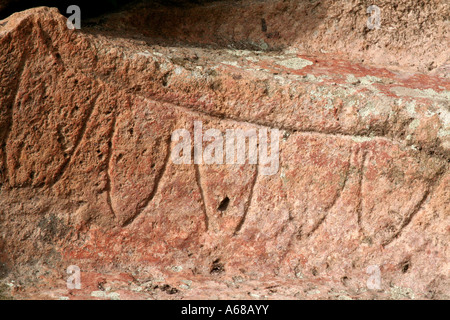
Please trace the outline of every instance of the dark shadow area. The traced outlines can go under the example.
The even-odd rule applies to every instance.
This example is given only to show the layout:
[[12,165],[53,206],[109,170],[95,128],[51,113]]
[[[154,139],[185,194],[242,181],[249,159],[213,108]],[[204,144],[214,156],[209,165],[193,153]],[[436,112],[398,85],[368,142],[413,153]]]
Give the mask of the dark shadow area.
[[[98,1],[84,0],[8,0],[9,6],[0,12],[0,19],[6,18],[13,13],[40,6],[55,7],[64,15],[69,18],[73,13],[67,13],[67,8],[71,5],[78,5],[81,10],[82,32],[104,35],[117,38],[138,38],[152,44],[167,46],[186,46],[216,48],[226,48],[261,51],[279,51],[297,41],[297,38],[313,33],[317,26],[327,14],[327,5],[323,5],[320,0],[298,0],[276,1],[264,0],[254,1],[232,0],[104,0]],[[113,16],[109,15],[118,12],[127,12],[121,16]],[[308,17],[307,22],[299,18]],[[115,25],[121,25],[119,29],[115,29]]]
[[69,16],[66,12],[68,7],[71,5],[78,5],[81,9],[83,18],[94,18],[107,13],[115,12],[127,5],[142,2],[152,3],[169,6],[181,7],[187,5],[196,5],[214,1],[215,0],[102,0],[98,1],[90,0],[10,0],[12,1],[6,1],[5,9],[1,10],[2,5],[0,3],[0,20],[6,18],[15,12],[19,12],[30,8],[43,6],[52,7],[57,7],[62,15]]
[[[309,34],[313,34],[317,27],[327,15],[328,6],[323,4],[318,0],[307,1],[303,0],[274,1],[266,0],[253,1],[233,0],[138,0],[119,8],[126,14],[120,15],[105,15],[83,20],[81,32],[114,38],[135,39],[144,41],[149,45],[171,46],[178,47],[194,47],[216,49],[222,48],[270,52],[278,52]],[[307,23],[300,17],[308,17]]]
[[17,0],[13,0],[7,5],[5,9],[0,12],[0,19],[4,19],[16,12],[19,12],[30,8],[43,6],[52,7],[57,7],[61,14],[68,16],[66,13],[67,9],[70,5],[76,5],[80,6],[82,14],[84,18],[92,18],[100,15],[118,10],[127,4],[139,2],[135,0],[103,0],[99,1],[77,0]]

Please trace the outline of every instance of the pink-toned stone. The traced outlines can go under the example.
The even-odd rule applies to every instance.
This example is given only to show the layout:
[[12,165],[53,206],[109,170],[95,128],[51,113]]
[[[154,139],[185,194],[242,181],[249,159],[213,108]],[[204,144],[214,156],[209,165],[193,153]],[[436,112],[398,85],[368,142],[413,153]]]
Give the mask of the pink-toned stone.
[[[384,65],[372,66],[355,60],[355,51],[339,56],[319,52],[318,43],[306,42],[302,48],[287,27],[294,13],[315,10],[278,3],[265,8],[250,1],[240,18],[217,26],[209,20],[225,7],[235,11],[229,3],[185,9],[141,8],[109,16],[103,25],[77,31],[67,30],[66,21],[55,9],[37,8],[15,14],[3,21],[0,30],[0,260],[8,275],[3,282],[16,281],[7,292],[19,298],[55,298],[92,299],[92,292],[119,293],[121,298],[346,298],[421,298],[444,299],[449,297],[448,267],[449,213],[449,80],[437,73],[413,73],[405,66],[410,58],[404,49],[395,53],[405,58],[398,71],[391,68],[392,49],[387,47]],[[177,129],[186,129],[193,134],[194,121],[202,121],[204,129],[280,129],[280,165],[277,174],[265,177],[255,164],[228,165],[176,164],[169,158],[174,145],[170,135]],[[279,26],[279,34],[266,37],[271,46],[291,44],[291,50],[277,51],[236,50],[222,47],[226,44],[257,38],[257,29],[244,28],[243,17],[250,23],[254,12],[266,12],[269,27]],[[84,288],[80,291],[68,291],[65,286],[66,268],[72,264],[82,267]],[[383,287],[378,291],[367,289],[367,266],[380,266]],[[185,44],[209,44],[213,47],[154,44],[160,34]],[[143,37],[131,29],[122,31],[123,25],[146,26]],[[434,40],[436,61],[441,59],[439,33]],[[141,22],[157,10],[161,13],[149,26]],[[271,11],[286,19],[272,25]],[[350,44],[340,39],[333,47],[338,51]],[[426,10],[432,16],[441,10],[439,4]],[[374,49],[364,57],[371,60],[381,49]],[[325,22],[316,28],[323,31],[329,21],[324,11]],[[222,36],[234,29],[234,40]],[[334,44],[321,32],[323,43]],[[186,24],[197,28],[183,33]],[[229,204],[221,209],[221,202],[228,197]],[[173,20],[160,20],[172,12]],[[340,24],[348,24],[344,14]],[[179,27],[167,28],[177,21]],[[198,17],[206,17],[203,26]],[[150,28],[156,22],[161,29]]]

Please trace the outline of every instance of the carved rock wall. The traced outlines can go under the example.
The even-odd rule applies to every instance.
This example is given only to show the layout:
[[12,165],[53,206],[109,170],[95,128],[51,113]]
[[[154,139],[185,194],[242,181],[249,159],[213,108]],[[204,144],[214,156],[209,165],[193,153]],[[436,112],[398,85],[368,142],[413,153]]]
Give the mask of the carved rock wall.
[[[222,297],[237,297],[247,287],[257,290],[259,296],[310,298],[448,298],[449,183],[449,83],[445,64],[448,53],[440,40],[448,30],[436,28],[433,39],[418,35],[412,25],[395,34],[409,35],[409,39],[365,32],[361,43],[377,43],[365,52],[355,39],[367,16],[357,14],[366,7],[363,1],[337,7],[337,1],[328,1],[330,5],[282,2],[216,3],[179,8],[145,5],[88,22],[81,30],[68,30],[65,18],[55,9],[40,7],[15,14],[0,22],[0,257],[4,273],[22,280],[24,289],[15,294],[34,298],[43,293],[29,287],[45,288],[50,296],[62,294],[64,269],[71,263],[84,268],[89,285],[79,295],[87,294],[102,279],[137,283],[158,282],[160,278],[176,288],[183,281],[194,281],[195,287],[175,293],[186,297],[201,297],[227,284]],[[262,175],[263,165],[246,163],[241,165],[175,164],[170,157],[177,143],[170,138],[176,129],[187,129],[192,135],[197,121],[202,121],[203,133],[209,129],[280,130],[279,169],[275,175]],[[367,266],[379,266],[383,281],[380,290],[367,290]],[[425,1],[421,12],[441,17],[445,4]],[[345,39],[331,39],[353,25],[357,29]],[[297,15],[317,25],[292,22]],[[279,286],[279,292],[263,289],[265,283]],[[122,295],[126,298],[132,290],[124,284]],[[429,54],[417,55],[429,42]],[[419,46],[412,39],[424,39]]]

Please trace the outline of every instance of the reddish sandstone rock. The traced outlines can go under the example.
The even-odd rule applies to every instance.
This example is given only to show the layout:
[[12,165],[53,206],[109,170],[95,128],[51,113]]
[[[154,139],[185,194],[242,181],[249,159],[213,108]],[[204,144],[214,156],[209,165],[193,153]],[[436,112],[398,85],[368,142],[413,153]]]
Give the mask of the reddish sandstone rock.
[[[258,51],[248,45],[256,35],[239,20],[255,10],[309,12],[316,9],[265,7],[250,3],[240,18],[202,32],[209,21],[226,3],[183,10],[158,8],[165,16],[171,13],[180,18],[150,20],[153,8],[110,15],[103,24],[76,31],[67,29],[66,20],[55,9],[37,8],[15,14],[1,22],[0,33],[0,235],[1,261],[10,279],[21,279],[24,292],[14,292],[18,297],[56,297],[90,298],[99,282],[126,298],[166,298],[169,291],[178,297],[243,298],[242,292],[256,291],[252,297],[293,298],[448,298],[449,183],[449,81],[437,74],[403,72],[355,61],[356,53],[338,56],[312,51],[320,49],[311,42],[307,51],[286,31],[267,38],[272,47],[290,44],[291,48],[278,51]],[[170,137],[179,128],[194,134],[194,122],[201,121],[204,129],[280,130],[279,170],[273,175],[263,175],[261,164],[175,164],[170,156],[176,144]],[[66,291],[64,280],[66,267],[72,263],[81,267],[86,278],[84,291]],[[378,290],[367,290],[368,267],[376,265],[382,273],[382,287]],[[195,32],[185,32],[169,27],[175,20],[182,26],[196,26]],[[130,25],[145,27],[142,35],[124,27]],[[222,36],[234,24],[234,39]],[[168,42],[157,38],[161,34],[171,37]],[[205,25],[197,23],[200,16],[206,16]],[[440,13],[439,5],[426,10]],[[336,50],[349,45],[338,41]],[[116,298],[107,293],[93,297]],[[246,51],[232,48],[239,42]],[[447,53],[435,51],[437,60]],[[28,276],[38,269],[38,279]],[[399,49],[407,62],[411,57]],[[194,22],[178,20],[190,16]],[[159,20],[160,29],[151,28]],[[277,293],[263,288],[279,288]],[[365,55],[369,60],[377,51]]]

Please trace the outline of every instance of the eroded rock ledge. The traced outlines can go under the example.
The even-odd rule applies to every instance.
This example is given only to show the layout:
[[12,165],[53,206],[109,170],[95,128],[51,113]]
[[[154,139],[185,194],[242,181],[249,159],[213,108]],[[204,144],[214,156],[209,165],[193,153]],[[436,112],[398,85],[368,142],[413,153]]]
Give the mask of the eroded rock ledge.
[[[442,50],[438,31],[432,41],[435,55],[421,55],[412,67],[407,49],[397,49],[402,58],[394,69],[392,48],[372,48],[365,53],[349,51],[340,55],[324,52],[325,43],[337,50],[348,48],[356,32],[346,40],[330,41],[326,31],[330,22],[324,7],[333,12],[333,0],[328,7],[274,2],[215,3],[181,9],[145,5],[88,22],[80,31],[67,30],[66,19],[55,9],[40,7],[15,14],[0,22],[0,243],[2,268],[7,277],[21,280],[25,291],[14,293],[26,297],[68,295],[62,277],[68,264],[77,264],[85,270],[86,288],[70,293],[78,298],[95,291],[99,281],[105,281],[125,297],[164,297],[167,292],[154,289],[161,282],[178,289],[171,292],[184,297],[221,297],[246,298],[249,290],[257,297],[336,298],[448,298],[449,176],[450,143],[449,90],[445,62],[449,49]],[[173,131],[183,128],[193,132],[194,121],[202,121],[204,129],[279,129],[282,134],[280,141],[280,166],[277,175],[262,176],[257,165],[176,165],[170,159]],[[323,21],[312,29],[318,38],[309,42],[287,27],[297,12],[307,21]],[[379,266],[382,276],[382,290],[367,290],[367,266]],[[424,1],[424,11],[439,15],[445,7]],[[384,40],[366,34],[364,41],[382,44]],[[346,27],[348,15],[342,14],[336,25]],[[368,17],[355,15],[357,28]],[[365,8],[363,2],[352,8]],[[378,59],[380,51],[389,53]]]

